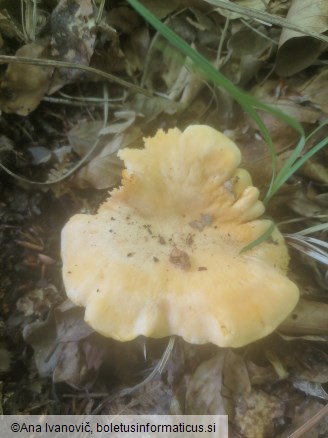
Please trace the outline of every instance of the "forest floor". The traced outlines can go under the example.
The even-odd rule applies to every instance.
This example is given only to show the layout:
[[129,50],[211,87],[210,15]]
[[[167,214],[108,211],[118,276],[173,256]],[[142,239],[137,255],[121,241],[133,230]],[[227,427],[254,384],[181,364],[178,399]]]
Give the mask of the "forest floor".
[[[227,91],[210,83],[187,57],[174,48],[132,8],[133,2],[108,2],[85,0],[21,1],[22,10],[8,0],[2,0],[0,14],[0,299],[0,412],[4,414],[229,414],[230,435],[237,437],[287,437],[297,429],[300,436],[323,437],[328,435],[328,419],[319,419],[310,427],[307,422],[319,412],[324,416],[328,397],[328,307],[327,232],[328,202],[328,153],[326,147],[304,164],[271,199],[266,212],[278,225],[281,232],[292,236],[287,239],[291,258],[289,276],[299,287],[302,300],[291,315],[272,335],[239,349],[220,348],[211,344],[191,345],[177,337],[173,350],[162,359],[171,340],[139,338],[123,343],[98,335],[84,321],[84,309],[75,306],[67,299],[62,278],[61,229],[74,213],[95,213],[112,188],[119,185],[123,165],[115,152],[125,147],[141,147],[145,137],[154,135],[158,129],[181,128],[196,124],[207,124],[223,132],[236,142],[242,153],[242,166],[249,171],[263,199],[271,182],[272,156],[255,121],[242,110]],[[305,145],[302,155],[328,136],[328,111],[327,26],[320,17],[328,15],[328,5],[320,1],[314,10],[313,1],[236,1],[237,11],[226,10],[221,2],[196,0],[156,1],[143,3],[159,19],[202,55],[234,84],[254,98],[285,112],[302,125],[307,135],[320,127]],[[295,149],[300,134],[282,120],[260,110],[261,116],[273,141],[279,171]],[[285,27],[279,18],[285,17],[308,32],[302,35]],[[17,57],[27,57],[27,63],[17,63]],[[316,227],[306,235],[301,230]]]

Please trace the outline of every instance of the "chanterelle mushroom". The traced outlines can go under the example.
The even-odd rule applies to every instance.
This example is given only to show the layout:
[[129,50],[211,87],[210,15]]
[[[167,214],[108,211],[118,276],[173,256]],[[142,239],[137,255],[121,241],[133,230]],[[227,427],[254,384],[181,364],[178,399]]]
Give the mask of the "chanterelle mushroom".
[[160,129],[153,138],[145,139],[145,149],[124,149],[118,153],[125,163],[121,188],[112,191],[110,196],[95,215],[74,215],[63,229],[62,240],[63,276],[68,296],[75,303],[86,307],[85,319],[97,332],[124,342],[140,335],[162,337],[174,334],[182,336],[186,341],[199,344],[211,342],[220,346],[239,347],[269,334],[287,317],[298,301],[298,287],[286,277],[289,259],[282,235],[275,229],[267,241],[246,252],[240,253],[241,249],[261,235],[271,224],[270,220],[258,219],[264,211],[264,205],[258,200],[259,190],[254,187],[247,171],[238,168],[242,156],[236,145],[221,133],[207,126],[194,125],[182,132],[178,129],[171,129],[166,133]]

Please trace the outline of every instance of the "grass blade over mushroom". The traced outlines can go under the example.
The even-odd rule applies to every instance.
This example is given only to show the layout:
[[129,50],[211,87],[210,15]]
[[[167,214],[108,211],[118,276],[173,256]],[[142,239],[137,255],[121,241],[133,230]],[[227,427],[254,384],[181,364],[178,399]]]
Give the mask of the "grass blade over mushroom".
[[166,25],[159,20],[146,8],[140,4],[138,0],[128,0],[131,6],[141,15],[162,35],[175,47],[188,58],[193,61],[195,68],[201,72],[206,78],[216,86],[224,88],[240,105],[249,116],[255,121],[258,126],[260,131],[268,146],[272,157],[272,179],[269,191],[274,182],[276,165],[276,155],[274,146],[269,132],[264,122],[256,110],[261,110],[272,114],[292,127],[301,135],[300,143],[303,144],[304,140],[304,131],[302,126],[296,119],[277,109],[260,101],[237,87],[211,64],[207,59],[194,49]]
[[[328,139],[324,139],[305,154],[299,159],[307,140],[311,137],[312,133],[306,138],[302,125],[293,117],[261,101],[235,86],[233,83],[220,72],[203,56],[187,43],[172,30],[158,19],[145,7],[137,0],[128,0],[129,4],[165,38],[176,48],[193,62],[194,66],[205,78],[218,87],[224,88],[240,105],[249,116],[256,122],[263,137],[266,142],[270,152],[272,161],[272,176],[270,184],[263,202],[266,204],[287,180],[291,176],[311,157],[327,145]],[[300,135],[300,139],[291,156],[276,176],[276,163],[277,161],[275,148],[269,132],[263,120],[256,110],[260,110],[271,114],[280,120],[286,123],[297,131]],[[260,238],[246,246],[243,251],[249,250],[268,238],[270,234],[270,227]]]

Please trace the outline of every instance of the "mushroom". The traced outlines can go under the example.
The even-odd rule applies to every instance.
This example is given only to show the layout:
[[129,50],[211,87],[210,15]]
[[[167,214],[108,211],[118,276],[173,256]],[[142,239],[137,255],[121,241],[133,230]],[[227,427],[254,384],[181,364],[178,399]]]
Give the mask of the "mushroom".
[[267,219],[258,219],[265,212],[262,202],[258,200],[259,190],[253,186],[249,173],[240,167],[241,153],[237,146],[223,134],[208,126],[192,125],[183,132],[176,128],[165,131],[159,130],[153,138],[146,138],[144,149],[124,149],[118,152],[126,167],[122,174],[122,186],[114,189],[95,215],[79,214],[72,217],[65,226],[62,233],[63,276],[67,294],[74,303],[86,307],[85,319],[97,332],[120,341],[132,340],[140,335],[157,338],[178,334],[190,343],[201,344],[210,342],[222,347],[240,347],[268,335],[286,318],[296,305],[299,295],[298,287],[286,276],[289,258],[283,237],[275,227],[269,239],[243,253],[242,248],[263,234],[273,224]]

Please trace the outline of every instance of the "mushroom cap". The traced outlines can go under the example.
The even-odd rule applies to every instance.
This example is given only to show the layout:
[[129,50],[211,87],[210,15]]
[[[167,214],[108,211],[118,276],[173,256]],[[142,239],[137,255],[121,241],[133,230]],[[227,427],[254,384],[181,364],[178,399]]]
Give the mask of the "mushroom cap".
[[299,296],[298,288],[286,275],[289,259],[283,237],[276,227],[268,240],[245,252],[240,252],[245,246],[263,234],[271,225],[271,221],[257,218],[264,213],[264,205],[258,200],[259,192],[254,186],[247,171],[239,168],[241,154],[237,146],[223,134],[207,126],[193,124],[183,132],[176,128],[166,132],[159,130],[153,138],[145,138],[145,149],[123,149],[118,153],[125,163],[121,188],[114,189],[95,215],[77,214],[71,218],[62,231],[63,276],[67,294],[74,303],[86,307],[85,319],[97,332],[121,341],[131,340],[140,335],[157,338],[178,334],[188,342],[199,344],[210,342],[222,347],[228,346],[239,347],[263,337],[273,331],[295,307]]

